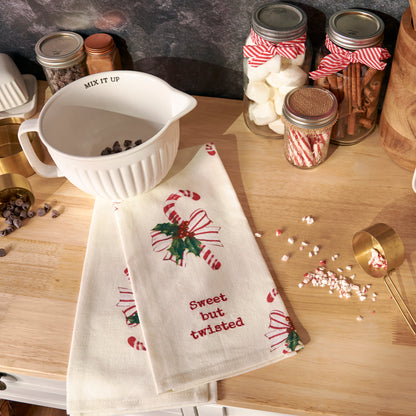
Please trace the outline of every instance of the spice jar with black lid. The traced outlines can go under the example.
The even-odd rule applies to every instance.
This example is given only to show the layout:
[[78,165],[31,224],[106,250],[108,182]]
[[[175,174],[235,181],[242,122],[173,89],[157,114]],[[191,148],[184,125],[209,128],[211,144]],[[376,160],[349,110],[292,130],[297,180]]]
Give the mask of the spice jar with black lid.
[[119,52],[111,35],[104,33],[97,33],[86,37],[84,44],[87,55],[87,65],[89,73],[90,74],[121,69],[121,64]]
[[86,54],[84,48],[84,40],[78,33],[66,31],[52,33],[44,36],[36,44],[35,49],[37,61],[42,65],[46,78],[53,93],[54,93],[66,85],[73,81],[88,75],[88,71],[86,63]]
[[346,9],[333,14],[328,21],[325,43],[317,55],[316,69],[310,73],[310,77],[314,80],[314,84],[328,89],[335,94],[339,103],[339,119],[332,133],[332,142],[341,145],[349,145],[357,143],[370,134],[375,127],[378,111],[378,106],[385,68],[390,54],[382,45],[384,33],[384,22],[380,17],[369,11],[358,9]]
[[295,88],[308,83],[308,73],[311,68],[311,48],[307,38],[307,15],[302,9],[292,4],[283,2],[274,2],[259,7],[254,11],[251,21],[251,30],[243,48],[244,62],[244,87],[243,110],[244,118],[247,126],[255,134],[270,138],[283,138],[284,126],[281,119],[283,102],[286,94]]

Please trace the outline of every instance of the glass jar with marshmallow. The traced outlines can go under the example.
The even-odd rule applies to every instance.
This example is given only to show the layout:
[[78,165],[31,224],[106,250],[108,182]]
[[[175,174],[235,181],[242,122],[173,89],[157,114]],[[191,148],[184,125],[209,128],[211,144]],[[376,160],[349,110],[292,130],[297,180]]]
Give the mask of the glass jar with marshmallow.
[[252,16],[250,33],[243,48],[244,60],[244,87],[243,110],[244,118],[247,126],[255,134],[270,138],[283,138],[284,132],[284,125],[282,119],[282,111],[285,95],[292,90],[308,83],[308,74],[311,67],[311,48],[307,39],[307,17],[305,12],[298,7],[288,3],[279,2],[266,4],[256,9]]

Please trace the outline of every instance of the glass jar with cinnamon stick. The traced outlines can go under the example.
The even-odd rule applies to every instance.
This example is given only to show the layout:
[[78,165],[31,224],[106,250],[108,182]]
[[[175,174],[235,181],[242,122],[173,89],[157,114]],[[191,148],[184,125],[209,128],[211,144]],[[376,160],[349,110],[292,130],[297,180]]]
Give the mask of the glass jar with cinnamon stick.
[[333,14],[329,19],[325,42],[325,44],[317,55],[316,70],[310,73],[315,85],[325,88],[333,92],[339,102],[339,119],[332,131],[331,141],[336,144],[347,145],[358,143],[372,132],[376,125],[378,110],[378,106],[386,62],[390,55],[387,49],[383,48],[384,23],[380,17],[369,11],[358,9],[346,9]]

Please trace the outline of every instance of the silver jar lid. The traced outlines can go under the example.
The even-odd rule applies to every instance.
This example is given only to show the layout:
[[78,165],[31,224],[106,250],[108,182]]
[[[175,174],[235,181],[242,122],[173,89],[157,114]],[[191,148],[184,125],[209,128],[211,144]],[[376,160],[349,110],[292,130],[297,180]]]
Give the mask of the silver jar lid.
[[83,59],[85,55],[83,38],[77,33],[65,31],[55,32],[44,36],[36,43],[35,50],[38,62],[42,65],[53,68],[63,68],[75,65]]
[[282,114],[286,122],[298,127],[308,129],[316,129],[326,127],[336,122],[338,115],[338,103],[334,94],[328,90],[323,88],[305,85],[289,92],[285,97]]
[[257,8],[254,12],[252,18],[252,29],[261,37],[271,42],[279,42],[297,39],[305,33],[307,29],[307,17],[305,12],[298,7],[287,3],[280,2],[278,3],[270,3]]
[[379,17],[371,12],[359,9],[346,9],[333,14],[330,18],[328,24],[327,34],[331,41],[342,48],[352,50],[377,46],[382,43],[384,31],[384,21]]

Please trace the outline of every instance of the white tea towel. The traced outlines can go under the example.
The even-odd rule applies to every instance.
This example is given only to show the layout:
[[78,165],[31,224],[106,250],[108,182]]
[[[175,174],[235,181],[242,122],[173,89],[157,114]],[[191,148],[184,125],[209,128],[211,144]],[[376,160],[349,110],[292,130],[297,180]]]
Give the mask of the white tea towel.
[[134,412],[195,405],[215,401],[215,384],[197,386],[187,391],[157,395],[152,377],[147,348],[142,335],[140,320],[132,293],[130,280],[126,272],[126,267],[111,202],[97,199],[95,204],[84,266],[74,329],[67,379],[67,413],[72,416],[81,415],[115,415]]
[[292,355],[303,346],[291,322],[284,304],[278,292],[214,145],[209,143],[201,148],[185,168],[151,191],[132,199],[114,204],[115,213],[136,301],[138,306],[146,346],[148,351],[157,392],[182,390],[199,384],[232,376],[270,364]]

